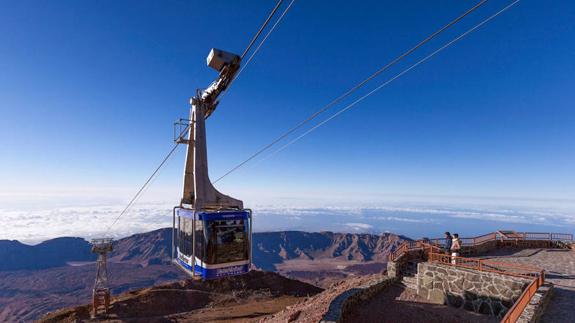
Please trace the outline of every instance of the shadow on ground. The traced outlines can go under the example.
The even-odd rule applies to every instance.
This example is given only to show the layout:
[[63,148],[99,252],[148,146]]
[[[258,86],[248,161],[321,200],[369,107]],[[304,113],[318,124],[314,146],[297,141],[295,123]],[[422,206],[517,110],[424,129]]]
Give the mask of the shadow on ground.
[[345,315],[342,322],[395,322],[399,323],[416,322],[421,322],[423,317],[425,322],[440,323],[483,322],[498,322],[497,318],[451,307],[446,305],[434,304],[417,296],[415,290],[407,288],[401,284],[395,284],[390,286],[378,295]]

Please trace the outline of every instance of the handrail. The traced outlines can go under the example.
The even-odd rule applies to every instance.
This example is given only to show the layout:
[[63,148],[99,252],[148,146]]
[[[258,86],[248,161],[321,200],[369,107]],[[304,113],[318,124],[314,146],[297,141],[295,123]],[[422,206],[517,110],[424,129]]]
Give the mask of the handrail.
[[404,254],[409,251],[414,250],[423,250],[428,249],[428,252],[439,251],[440,247],[426,240],[417,240],[415,241],[405,241],[401,244],[398,247],[395,251],[390,254],[390,260],[395,261]]
[[[390,258],[393,261],[398,260],[406,251],[413,250],[422,249],[422,246],[417,243],[426,243],[439,248],[439,247],[444,245],[446,238],[435,238],[433,239],[421,239],[413,241],[404,241],[395,251],[391,253]],[[520,236],[521,240],[530,241],[573,241],[573,234],[559,233],[549,233],[527,232],[514,232],[515,236]],[[481,236],[466,238],[460,238],[462,246],[467,247],[469,246],[474,247],[492,241],[500,241],[517,240],[520,238],[507,238],[503,236],[498,232],[493,232]]]
[[544,273],[539,277],[535,278],[522,293],[518,299],[508,311],[504,317],[501,321],[501,323],[515,323],[519,319],[526,307],[530,302],[533,297],[537,291],[544,283]]
[[433,252],[429,254],[429,261],[463,268],[477,270],[479,271],[496,273],[510,276],[521,277],[531,279],[534,277],[538,277],[543,276],[543,272],[540,268],[528,265],[493,261],[489,259],[470,258],[457,256],[453,256],[445,254]]

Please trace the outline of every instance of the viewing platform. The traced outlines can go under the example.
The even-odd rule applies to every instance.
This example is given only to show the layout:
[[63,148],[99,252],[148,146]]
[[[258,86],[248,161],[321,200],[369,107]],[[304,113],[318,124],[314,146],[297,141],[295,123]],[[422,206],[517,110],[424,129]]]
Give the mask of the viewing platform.
[[446,239],[424,239],[406,242],[399,246],[391,256],[388,265],[388,275],[401,280],[406,288],[413,290],[419,299],[434,304],[445,304],[452,307],[474,312],[505,322],[535,322],[542,318],[547,322],[562,322],[565,317],[575,317],[575,281],[575,253],[573,249],[573,234],[518,232],[507,230],[501,230],[477,237],[460,239],[462,243],[461,257],[452,257],[444,248]]

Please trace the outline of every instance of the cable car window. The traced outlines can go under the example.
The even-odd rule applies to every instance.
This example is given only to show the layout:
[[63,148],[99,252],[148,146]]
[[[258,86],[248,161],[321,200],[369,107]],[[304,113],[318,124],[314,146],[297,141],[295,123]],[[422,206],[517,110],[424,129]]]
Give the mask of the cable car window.
[[248,224],[246,220],[242,219],[234,220],[214,220],[206,222],[205,234],[205,238],[207,242],[207,252],[205,261],[209,264],[218,264],[244,260],[247,260],[249,256],[248,245]]
[[205,245],[203,229],[203,221],[199,220],[194,220],[196,221],[195,226],[195,256],[203,261],[204,261],[204,245]]
[[185,217],[180,217],[180,224],[181,227],[180,232],[180,237],[179,242],[180,252],[188,256],[192,254],[193,232],[193,220]]
[[177,232],[175,241],[175,245],[179,248],[180,247],[181,235],[182,235],[181,230],[181,219],[178,215],[177,220]]

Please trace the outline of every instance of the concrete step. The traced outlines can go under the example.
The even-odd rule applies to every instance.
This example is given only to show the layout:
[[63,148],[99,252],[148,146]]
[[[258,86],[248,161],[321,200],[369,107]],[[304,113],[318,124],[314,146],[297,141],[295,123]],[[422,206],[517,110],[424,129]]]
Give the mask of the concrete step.
[[417,289],[417,277],[411,276],[403,276],[401,282],[406,288],[415,289]]

